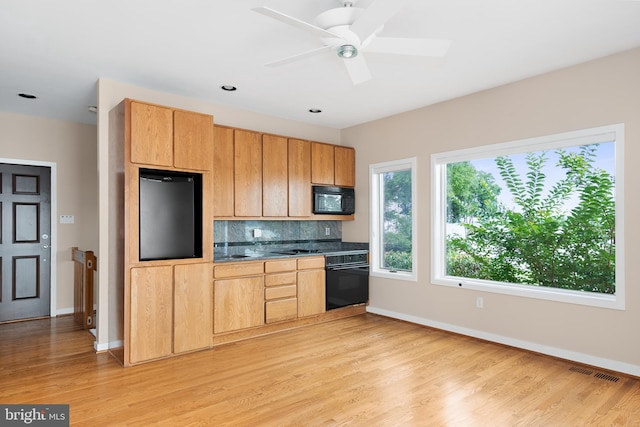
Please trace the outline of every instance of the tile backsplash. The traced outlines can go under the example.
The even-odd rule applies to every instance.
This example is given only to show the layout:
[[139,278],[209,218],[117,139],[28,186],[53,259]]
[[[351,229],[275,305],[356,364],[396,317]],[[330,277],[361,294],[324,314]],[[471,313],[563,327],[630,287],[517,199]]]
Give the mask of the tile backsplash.
[[342,221],[283,221],[251,220],[247,221],[239,220],[222,220],[214,222],[214,245],[219,246],[226,243],[235,245],[278,242],[276,243],[325,240],[342,240]]

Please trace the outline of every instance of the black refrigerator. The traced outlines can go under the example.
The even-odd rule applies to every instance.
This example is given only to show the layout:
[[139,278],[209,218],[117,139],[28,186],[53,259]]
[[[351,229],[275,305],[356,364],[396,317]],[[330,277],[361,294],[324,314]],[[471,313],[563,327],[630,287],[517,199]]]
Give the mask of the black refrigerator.
[[171,259],[198,258],[202,257],[202,175],[197,173],[156,170],[150,169],[140,169],[139,182],[139,234],[140,250],[139,257],[140,261]]

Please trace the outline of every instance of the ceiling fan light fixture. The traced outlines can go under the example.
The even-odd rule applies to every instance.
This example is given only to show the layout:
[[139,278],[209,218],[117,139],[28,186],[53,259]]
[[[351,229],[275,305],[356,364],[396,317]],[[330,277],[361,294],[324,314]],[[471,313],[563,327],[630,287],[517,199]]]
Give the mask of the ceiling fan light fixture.
[[349,44],[345,44],[345,45],[340,46],[337,51],[338,56],[344,59],[349,59],[354,57],[357,56],[358,52],[357,48],[354,46]]

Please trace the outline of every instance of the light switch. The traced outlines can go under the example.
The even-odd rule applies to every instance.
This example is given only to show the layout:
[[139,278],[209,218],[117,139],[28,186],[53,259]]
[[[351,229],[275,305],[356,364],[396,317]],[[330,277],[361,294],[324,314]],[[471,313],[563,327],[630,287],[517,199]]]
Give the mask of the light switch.
[[60,224],[74,224],[74,216],[72,215],[60,215]]

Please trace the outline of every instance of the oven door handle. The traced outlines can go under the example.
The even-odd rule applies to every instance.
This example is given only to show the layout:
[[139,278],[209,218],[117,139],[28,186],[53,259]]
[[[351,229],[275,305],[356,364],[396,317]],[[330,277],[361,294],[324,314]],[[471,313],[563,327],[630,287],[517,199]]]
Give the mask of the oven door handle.
[[332,271],[356,270],[359,271],[369,271],[369,265],[364,265],[360,264],[358,265],[347,265],[331,266],[327,266],[326,269]]

